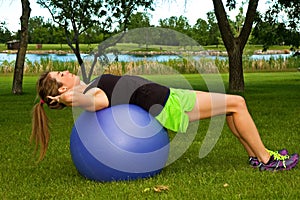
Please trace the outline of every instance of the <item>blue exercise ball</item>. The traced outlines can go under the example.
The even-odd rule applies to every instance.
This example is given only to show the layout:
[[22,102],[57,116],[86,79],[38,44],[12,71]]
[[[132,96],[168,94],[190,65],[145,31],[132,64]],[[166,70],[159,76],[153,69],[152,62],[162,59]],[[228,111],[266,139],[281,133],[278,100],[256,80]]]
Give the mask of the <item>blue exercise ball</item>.
[[159,123],[159,122],[146,111],[138,106],[130,104],[123,104],[114,106],[95,112],[90,112],[84,111],[78,118],[73,126],[70,141],[70,151],[73,162],[79,173],[88,179],[102,182],[124,180],[132,180],[142,178],[151,177],[161,172],[167,161],[169,150],[169,138],[167,132]]

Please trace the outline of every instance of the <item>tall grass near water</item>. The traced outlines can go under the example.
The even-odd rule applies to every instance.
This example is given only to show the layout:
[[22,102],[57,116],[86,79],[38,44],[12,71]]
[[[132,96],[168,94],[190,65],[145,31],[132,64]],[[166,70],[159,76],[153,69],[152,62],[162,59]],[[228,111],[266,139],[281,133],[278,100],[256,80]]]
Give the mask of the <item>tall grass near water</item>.
[[[136,74],[169,74],[174,72],[183,74],[206,73],[228,73],[229,69],[229,63],[228,59],[220,58],[212,59],[203,57],[197,60],[187,58],[171,59],[167,61],[160,62],[156,61],[150,61],[144,60],[123,62],[125,61],[111,62],[105,65],[97,62],[93,71],[94,76],[104,73],[109,73],[122,75],[127,73]],[[274,58],[266,59],[254,60],[248,57],[243,57],[243,70],[246,72],[275,71],[296,71],[300,66],[300,57],[292,57],[284,58],[280,57],[275,59]],[[24,73],[33,74],[45,71],[57,71],[68,70],[71,72],[76,73],[80,72],[80,67],[77,61],[59,61],[48,58],[41,58],[39,62],[37,61],[33,62],[29,60],[25,60]],[[10,62],[5,61],[0,64],[0,73],[12,73],[15,65],[15,61]],[[89,71],[91,67],[92,63],[88,61],[85,64],[85,68]]]
[[[57,71],[68,70],[74,73],[78,72],[80,66],[79,65],[77,61],[61,61],[55,60],[48,58],[41,58],[40,61],[35,61],[33,62],[27,59],[25,60],[24,67],[24,74],[36,74],[40,73],[44,71]],[[15,65],[15,61],[7,62],[9,61],[5,61],[0,64],[0,73],[6,74],[8,73],[12,73],[14,70]]]
[[253,60],[247,57],[243,59],[243,66],[244,70],[248,72],[263,71],[288,71],[298,69],[296,68],[300,67],[300,57],[291,57],[285,58],[281,57],[277,58],[276,59],[271,57],[270,59]]

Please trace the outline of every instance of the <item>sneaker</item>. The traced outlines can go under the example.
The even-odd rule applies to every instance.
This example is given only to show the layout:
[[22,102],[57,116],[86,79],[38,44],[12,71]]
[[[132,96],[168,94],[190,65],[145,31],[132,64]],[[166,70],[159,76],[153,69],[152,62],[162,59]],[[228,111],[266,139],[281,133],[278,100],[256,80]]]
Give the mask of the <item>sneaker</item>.
[[252,166],[254,168],[258,167],[258,166],[260,163],[257,157],[249,157],[249,162],[250,166]]
[[271,156],[269,161],[267,164],[261,163],[260,163],[258,167],[260,171],[276,171],[289,170],[293,168],[297,165],[299,159],[299,155],[297,154],[293,154],[290,156],[287,155],[283,156],[279,154],[275,155],[273,155]]
[[[249,157],[249,162],[250,166],[252,166],[254,168],[258,167],[258,166],[260,163],[257,157]],[[279,154],[278,153],[283,156],[284,156],[288,155],[288,150],[286,149],[281,149],[283,150],[279,150],[276,152],[268,150],[266,150],[270,153],[270,157],[271,156],[275,154]]]

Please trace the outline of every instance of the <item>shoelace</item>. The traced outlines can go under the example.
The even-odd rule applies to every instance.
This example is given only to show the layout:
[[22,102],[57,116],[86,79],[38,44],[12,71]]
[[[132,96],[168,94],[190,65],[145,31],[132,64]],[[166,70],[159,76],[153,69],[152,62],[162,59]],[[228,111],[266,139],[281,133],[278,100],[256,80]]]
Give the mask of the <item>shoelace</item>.
[[282,160],[282,161],[290,158],[289,157],[288,155],[282,155],[278,152],[276,151],[272,151],[267,149],[268,153],[269,151],[270,156],[273,156],[274,158],[274,160]]
[[[270,150],[266,150],[269,152],[270,156],[273,156],[274,160],[277,161],[281,161],[285,169],[286,167],[285,160],[290,158],[289,157],[288,155],[284,155],[284,156],[280,154],[277,152],[272,151]],[[278,162],[276,168],[278,167],[279,163],[280,162]]]
[[[282,155],[278,152],[280,151],[273,151],[266,149],[270,155],[271,157],[272,155],[275,160],[282,160],[289,159],[289,156],[287,155]],[[253,160],[258,160],[257,157],[254,157],[250,156],[249,158],[249,162]]]

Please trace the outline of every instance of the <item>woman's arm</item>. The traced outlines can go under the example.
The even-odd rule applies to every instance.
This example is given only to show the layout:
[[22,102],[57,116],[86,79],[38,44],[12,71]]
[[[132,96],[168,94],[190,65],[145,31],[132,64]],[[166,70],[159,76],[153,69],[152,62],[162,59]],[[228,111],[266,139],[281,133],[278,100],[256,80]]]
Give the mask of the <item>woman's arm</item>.
[[103,90],[102,90],[98,88],[92,88],[84,94],[75,90],[70,90],[56,97],[48,97],[66,105],[67,106],[76,107],[80,107],[88,111],[95,111],[103,109],[109,106],[109,102],[107,97]]
[[[83,99],[86,99],[87,101],[87,104],[84,104],[84,100],[81,103],[81,107],[85,109],[86,110],[91,111],[95,111],[103,109],[108,107],[109,105],[109,101],[104,91],[98,88],[93,88],[89,90],[84,94],[80,93],[86,97]],[[88,101],[87,99],[89,99]]]

